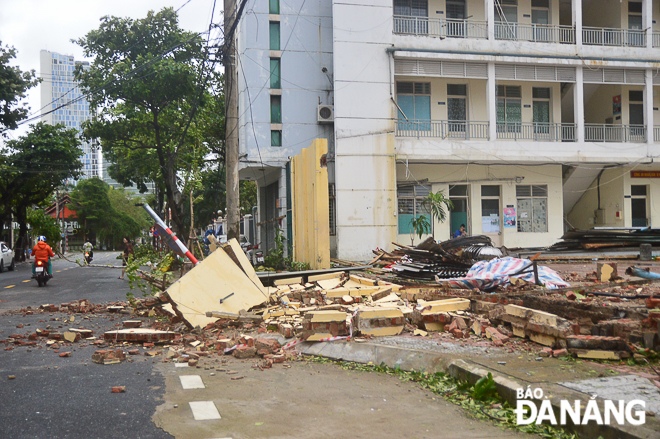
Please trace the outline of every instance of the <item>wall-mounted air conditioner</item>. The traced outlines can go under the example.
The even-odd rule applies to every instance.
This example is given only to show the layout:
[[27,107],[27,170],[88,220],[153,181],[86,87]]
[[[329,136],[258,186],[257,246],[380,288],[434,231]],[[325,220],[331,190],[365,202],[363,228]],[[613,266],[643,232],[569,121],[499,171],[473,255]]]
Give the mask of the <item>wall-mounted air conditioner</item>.
[[318,123],[333,123],[334,119],[334,111],[333,106],[329,105],[319,105],[317,109],[317,117]]

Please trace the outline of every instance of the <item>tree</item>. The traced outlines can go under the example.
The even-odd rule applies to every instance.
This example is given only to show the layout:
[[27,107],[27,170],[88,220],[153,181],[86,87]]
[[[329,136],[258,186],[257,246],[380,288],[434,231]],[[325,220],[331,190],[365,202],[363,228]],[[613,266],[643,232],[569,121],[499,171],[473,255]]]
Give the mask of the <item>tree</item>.
[[105,16],[100,26],[75,42],[83,48],[85,56],[95,58],[88,69],[77,68],[75,76],[87,94],[91,106],[96,108],[96,115],[84,125],[85,135],[92,139],[99,139],[106,159],[114,163],[109,168],[110,175],[124,185],[135,183],[143,191],[145,182],[154,181],[164,194],[172,214],[173,228],[180,235],[185,236],[183,209],[184,201],[180,171],[188,169],[201,169],[208,151],[208,143],[199,138],[205,130],[201,127],[208,118],[198,117],[214,100],[208,92],[208,86],[215,77],[207,63],[207,51],[200,36],[179,28],[177,13],[170,7],[157,13],[150,11],[146,18],[137,20]]
[[422,205],[430,210],[434,217],[441,223],[446,221],[447,217],[447,211],[453,209],[453,203],[450,199],[445,197],[443,191],[439,191],[435,193],[430,192],[424,200],[423,199]]
[[0,152],[0,163],[3,172],[0,172],[0,207],[3,224],[14,212],[15,220],[20,224],[18,248],[27,249],[27,212],[33,205],[41,203],[50,198],[56,188],[62,185],[66,180],[77,178],[81,175],[82,164],[80,160],[82,152],[76,130],[59,125],[54,126],[42,123],[30,126],[31,131],[18,139],[6,142],[6,149]]
[[35,78],[35,71],[23,72],[17,67],[9,66],[9,62],[16,57],[16,50],[9,46],[3,47],[0,40],[0,133],[4,134],[8,130],[12,130],[17,128],[17,123],[27,117],[28,109],[26,105],[19,105],[19,101],[25,96],[25,92],[30,88],[38,84],[41,80]]
[[97,233],[101,233],[110,228],[114,212],[108,194],[110,186],[98,177],[94,177],[79,182],[70,195],[71,201],[70,209],[76,212],[78,221],[83,228],[83,240],[85,240],[89,230]]
[[61,231],[56,219],[46,214],[44,210],[40,208],[35,209],[29,209],[27,213],[27,219],[32,231],[33,235],[42,235],[46,237],[47,242],[53,245],[61,240]]

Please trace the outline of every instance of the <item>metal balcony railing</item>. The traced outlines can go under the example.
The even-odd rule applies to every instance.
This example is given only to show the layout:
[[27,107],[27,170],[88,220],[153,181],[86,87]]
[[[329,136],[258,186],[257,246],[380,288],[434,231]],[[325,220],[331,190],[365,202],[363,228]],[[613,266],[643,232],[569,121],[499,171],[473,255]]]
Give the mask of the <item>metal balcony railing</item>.
[[654,142],[656,142],[660,141],[660,126],[654,126],[653,129],[654,138]]
[[652,45],[655,49],[656,48],[660,47],[660,32],[653,32],[652,35]]
[[634,30],[614,28],[605,28],[583,27],[583,44],[588,45],[631,47],[644,47],[646,44],[646,32],[643,30]]
[[396,137],[415,137],[419,138],[424,137],[446,139],[444,138],[471,140],[475,139],[484,140],[488,140],[488,132],[489,122],[460,121],[442,121],[420,120],[400,120],[396,122]]
[[542,24],[531,24],[509,23],[495,22],[495,39],[508,40],[568,44],[575,44],[575,29],[571,26],[550,25]]
[[436,37],[488,39],[487,27],[487,23],[482,21],[445,19],[441,19],[424,17],[400,16],[394,16],[394,33],[400,34],[421,35]]
[[565,123],[542,123],[538,122],[528,123],[512,123],[497,123],[497,139],[516,140],[547,141],[554,142],[575,142],[577,138],[576,133],[576,125]]
[[596,124],[585,124],[585,140],[595,142],[646,142],[646,127],[643,125],[618,125]]

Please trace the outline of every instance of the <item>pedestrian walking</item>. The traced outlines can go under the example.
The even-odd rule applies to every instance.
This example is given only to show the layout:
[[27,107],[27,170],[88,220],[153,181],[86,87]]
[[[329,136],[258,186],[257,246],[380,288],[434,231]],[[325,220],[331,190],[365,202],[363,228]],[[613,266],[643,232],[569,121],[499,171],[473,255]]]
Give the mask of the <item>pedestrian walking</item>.
[[124,251],[122,257],[122,271],[121,275],[118,279],[123,279],[130,254],[135,257],[133,246],[129,238],[124,236],[123,241],[125,246]]

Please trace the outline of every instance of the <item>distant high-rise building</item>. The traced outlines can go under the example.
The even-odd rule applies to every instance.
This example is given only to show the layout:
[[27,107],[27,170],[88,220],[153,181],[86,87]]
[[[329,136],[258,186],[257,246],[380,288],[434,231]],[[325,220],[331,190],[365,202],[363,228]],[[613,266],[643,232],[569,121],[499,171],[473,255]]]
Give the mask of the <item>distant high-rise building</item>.
[[[73,76],[74,68],[78,65],[82,65],[83,69],[89,68],[89,61],[75,61],[73,56],[56,53],[41,49],[40,56],[40,70],[43,80],[41,84],[41,111],[43,115],[42,120],[53,125],[62,124],[69,128],[80,130],[82,122],[91,118],[89,105]],[[82,158],[84,178],[89,178],[100,175],[100,153],[95,143],[83,141],[82,148],[84,153]]]

